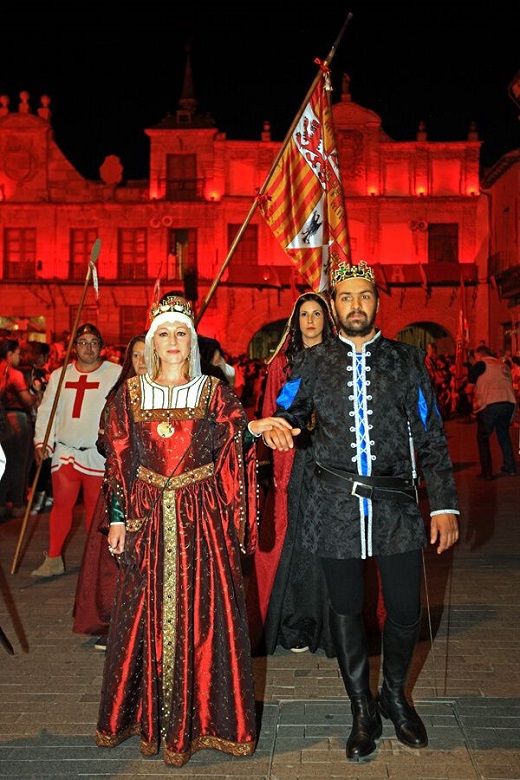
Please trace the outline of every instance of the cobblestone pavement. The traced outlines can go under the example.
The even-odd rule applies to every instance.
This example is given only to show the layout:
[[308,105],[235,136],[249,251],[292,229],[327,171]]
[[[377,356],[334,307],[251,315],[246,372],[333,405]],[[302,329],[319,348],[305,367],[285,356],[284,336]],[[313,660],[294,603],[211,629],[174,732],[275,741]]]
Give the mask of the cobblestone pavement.
[[[496,476],[492,482],[479,482],[474,425],[452,420],[446,426],[462,504],[461,538],[455,549],[439,557],[432,548],[425,552],[426,591],[423,630],[410,680],[415,704],[426,724],[431,744],[425,750],[415,751],[400,745],[387,721],[375,760],[357,765],[346,762],[344,748],[351,714],[335,661],[322,654],[280,652],[254,661],[260,728],[258,747],[253,757],[236,759],[210,751],[199,752],[182,770],[166,766],[160,757],[140,757],[137,736],[112,751],[97,748],[93,743],[104,654],[94,649],[95,638],[72,634],[71,610],[85,536],[81,504],[76,509],[74,533],[66,552],[66,575],[49,580],[35,580],[29,573],[39,564],[47,542],[48,514],[30,517],[23,537],[17,570],[11,573],[23,520],[17,518],[0,524],[0,625],[14,646],[14,657],[0,649],[0,777],[39,778],[153,778],[157,777],[265,780],[305,780],[309,778],[358,778],[406,780],[520,780],[520,510],[520,477]],[[374,689],[379,675],[379,655],[371,656]],[[495,471],[502,465],[495,448]],[[512,430],[517,445],[518,428]]]

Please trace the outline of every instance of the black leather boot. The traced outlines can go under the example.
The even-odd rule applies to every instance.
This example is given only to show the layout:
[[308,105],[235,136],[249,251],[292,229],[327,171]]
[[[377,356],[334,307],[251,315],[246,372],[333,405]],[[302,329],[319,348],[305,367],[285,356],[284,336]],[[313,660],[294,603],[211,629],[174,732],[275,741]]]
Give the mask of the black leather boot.
[[336,613],[330,606],[329,611],[330,628],[343,681],[351,702],[351,708],[353,719],[352,729],[346,745],[346,754],[349,761],[367,761],[377,749],[375,741],[382,735],[382,724],[376,702],[370,690],[369,676],[370,672],[367,643],[362,615],[343,615]]
[[420,629],[420,619],[414,624],[410,626],[401,626],[393,623],[387,616],[383,631],[383,682],[380,693],[378,704],[381,714],[392,721],[399,741],[411,748],[423,748],[427,746],[428,739],[424,724],[414,709],[409,703],[404,692],[406,681],[419,635]]

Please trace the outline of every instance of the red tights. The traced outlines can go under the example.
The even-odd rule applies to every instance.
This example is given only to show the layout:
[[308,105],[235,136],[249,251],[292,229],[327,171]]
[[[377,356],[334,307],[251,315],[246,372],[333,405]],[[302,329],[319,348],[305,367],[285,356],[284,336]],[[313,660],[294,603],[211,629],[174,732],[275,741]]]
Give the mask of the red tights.
[[87,475],[76,470],[73,465],[67,464],[52,473],[53,496],[54,501],[49,520],[49,557],[57,557],[61,555],[63,546],[72,526],[74,508],[81,488],[83,489],[83,500],[85,508],[85,523],[87,534],[91,524],[96,504],[103,481],[103,475],[97,476]]

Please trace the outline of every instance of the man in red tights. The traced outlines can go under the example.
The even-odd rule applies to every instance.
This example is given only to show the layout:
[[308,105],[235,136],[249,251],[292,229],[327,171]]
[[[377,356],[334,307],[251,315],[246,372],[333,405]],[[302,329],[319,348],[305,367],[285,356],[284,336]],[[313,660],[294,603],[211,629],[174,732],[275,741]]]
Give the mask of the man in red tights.
[[34,439],[36,464],[51,456],[51,470],[54,501],[49,520],[49,549],[42,564],[32,572],[32,576],[43,578],[60,575],[65,572],[62,550],[72,526],[73,512],[81,488],[85,510],[85,525],[88,532],[104,475],[105,460],[96,447],[100,416],[108,393],[120,373],[121,366],[100,357],[103,343],[100,332],[94,324],[86,323],[79,327],[74,339],[76,358],[67,365],[57,401],[45,451],[43,445],[58,391],[62,367],[52,372],[37,414]]

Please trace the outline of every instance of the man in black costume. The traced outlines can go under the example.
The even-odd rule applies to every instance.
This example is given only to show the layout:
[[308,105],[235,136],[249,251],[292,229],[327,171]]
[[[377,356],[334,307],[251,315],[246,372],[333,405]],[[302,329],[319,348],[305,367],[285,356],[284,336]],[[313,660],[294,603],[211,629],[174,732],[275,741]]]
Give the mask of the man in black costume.
[[[314,449],[316,464],[303,526],[303,545],[320,558],[328,587],[331,631],[340,670],[351,704],[353,723],[346,750],[350,762],[372,759],[382,732],[381,714],[393,722],[398,740],[412,748],[423,748],[429,743],[424,724],[405,696],[405,685],[420,631],[422,551],[426,543],[425,526],[417,504],[415,459],[417,455],[427,488],[431,514],[429,540],[441,554],[458,540],[458,504],[451,460],[432,384],[424,363],[424,350],[383,337],[374,324],[378,307],[378,292],[373,271],[364,261],[357,265],[341,263],[331,273],[332,308],[340,332],[337,339],[308,351],[278,397],[276,415],[285,418],[288,427],[263,434],[266,444],[274,449],[289,449],[299,429],[303,429],[313,409],[315,413]],[[383,658],[383,681],[377,700],[372,694],[369,683],[369,660],[363,615],[363,559],[374,557],[378,566],[386,611],[382,642]]]

